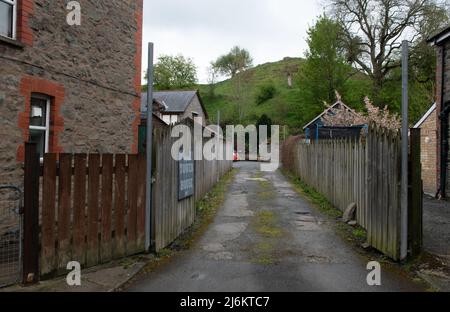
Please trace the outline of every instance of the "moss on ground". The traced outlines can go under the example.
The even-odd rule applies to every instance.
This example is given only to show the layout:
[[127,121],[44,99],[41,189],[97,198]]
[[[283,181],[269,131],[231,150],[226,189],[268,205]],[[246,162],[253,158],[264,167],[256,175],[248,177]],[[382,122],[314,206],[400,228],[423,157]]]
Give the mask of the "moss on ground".
[[276,246],[277,242],[283,235],[283,230],[278,225],[278,217],[275,212],[265,210],[257,212],[253,220],[252,225],[253,230],[258,234],[261,240],[257,243],[253,249],[253,257],[250,261],[253,263],[263,265],[270,265],[275,264],[277,258],[275,254]]

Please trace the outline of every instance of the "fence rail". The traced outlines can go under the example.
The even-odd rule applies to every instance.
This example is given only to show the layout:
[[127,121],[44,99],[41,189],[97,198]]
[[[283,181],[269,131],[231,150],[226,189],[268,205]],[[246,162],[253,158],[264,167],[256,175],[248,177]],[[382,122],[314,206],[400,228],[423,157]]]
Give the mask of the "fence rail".
[[[282,149],[282,158],[283,166],[296,174],[306,183],[321,193],[337,208],[343,211],[351,204],[355,203],[357,207],[357,220],[360,225],[367,230],[369,244],[395,260],[399,260],[400,236],[400,192],[401,176],[400,172],[401,148],[401,138],[398,133],[374,126],[369,128],[367,135],[358,140],[352,139],[328,140],[310,144],[302,143],[299,138],[291,138],[284,142]],[[422,209],[421,204],[414,206],[412,203],[410,211],[417,218],[417,211]],[[420,147],[417,149],[417,140],[411,140],[416,148],[411,148],[412,152],[420,154]],[[420,175],[415,174],[412,185],[421,184]],[[416,225],[410,232],[422,230]],[[411,136],[417,137],[417,133],[413,132]],[[418,224],[415,220],[410,224]]]

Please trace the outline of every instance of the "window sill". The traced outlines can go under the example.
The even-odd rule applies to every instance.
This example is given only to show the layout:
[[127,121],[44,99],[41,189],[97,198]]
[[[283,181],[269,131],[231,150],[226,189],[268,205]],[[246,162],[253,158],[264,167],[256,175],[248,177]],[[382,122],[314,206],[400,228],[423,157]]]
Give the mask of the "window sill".
[[26,46],[24,44],[17,40],[16,40],[6,37],[0,35],[0,44],[5,43],[3,44],[7,44],[16,48],[22,49]]

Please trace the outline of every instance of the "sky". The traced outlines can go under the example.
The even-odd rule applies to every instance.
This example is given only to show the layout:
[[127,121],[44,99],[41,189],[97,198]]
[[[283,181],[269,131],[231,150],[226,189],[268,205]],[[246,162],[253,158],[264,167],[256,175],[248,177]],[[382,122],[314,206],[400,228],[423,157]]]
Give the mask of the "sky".
[[237,45],[248,50],[253,58],[255,65],[281,60],[285,57],[301,57],[307,48],[306,40],[308,27],[314,24],[315,19],[324,11],[318,0],[150,0],[144,0],[143,57],[143,69],[147,68],[147,42],[154,42],[155,60],[161,55],[176,55],[181,54],[186,57],[192,58],[197,67],[197,72],[200,84],[207,82],[207,70],[211,62],[230,51],[233,46]]

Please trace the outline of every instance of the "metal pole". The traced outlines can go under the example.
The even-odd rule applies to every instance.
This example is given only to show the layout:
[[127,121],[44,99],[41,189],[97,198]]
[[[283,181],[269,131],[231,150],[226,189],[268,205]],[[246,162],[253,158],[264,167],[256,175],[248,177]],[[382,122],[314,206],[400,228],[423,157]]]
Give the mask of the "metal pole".
[[148,43],[148,66],[147,97],[147,131],[146,154],[147,169],[146,188],[146,231],[145,248],[147,252],[149,252],[152,244],[152,238],[151,236],[152,226],[151,222],[152,218],[152,162],[153,122],[153,59],[154,47],[153,43]]
[[409,183],[408,178],[408,159],[409,139],[408,134],[409,130],[408,119],[408,107],[409,103],[408,90],[408,69],[409,47],[408,41],[403,41],[402,46],[402,168],[401,191],[401,232],[400,255],[400,260],[406,260],[408,252],[408,187]]

